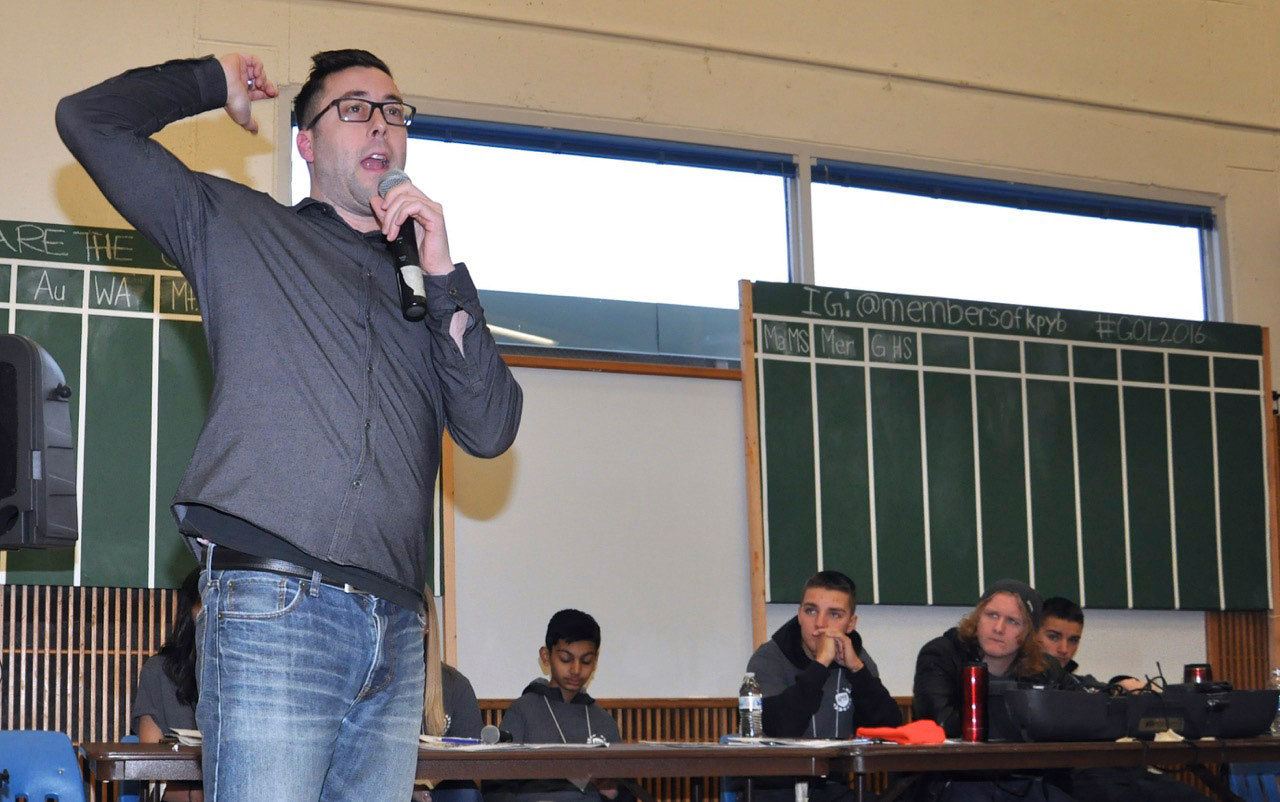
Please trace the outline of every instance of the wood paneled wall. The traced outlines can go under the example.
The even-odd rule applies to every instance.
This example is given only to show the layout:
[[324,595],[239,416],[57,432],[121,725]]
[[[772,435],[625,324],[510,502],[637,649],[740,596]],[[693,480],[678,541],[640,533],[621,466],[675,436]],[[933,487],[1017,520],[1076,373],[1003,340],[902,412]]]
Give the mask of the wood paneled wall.
[[[0,729],[45,729],[66,732],[73,741],[119,741],[129,730],[129,710],[141,663],[161,646],[176,612],[176,592],[169,590],[54,586],[0,585]],[[115,798],[105,785],[91,790],[95,799]]]
[[[116,741],[128,732],[132,693],[143,661],[160,647],[176,613],[176,594],[173,590],[6,585],[0,587],[0,729],[49,729],[65,732],[75,741]],[[624,741],[713,741],[736,728],[736,700],[729,698],[688,698],[684,699],[603,699],[599,703],[614,716]],[[1206,616],[1207,654],[1216,676],[1244,688],[1267,687],[1267,613],[1253,613],[1211,613]],[[683,802],[689,799],[689,779],[646,780],[645,786],[661,802]],[[499,724],[510,699],[480,701],[485,723]],[[90,789],[97,800],[114,799],[113,789],[102,786]],[[718,792],[715,778],[706,778],[706,799],[714,800]],[[905,720],[910,720],[910,698],[898,698]]]
[[[737,723],[736,698],[686,698],[682,699],[599,699],[597,703],[614,717],[623,740],[629,742],[650,741],[717,742],[722,735],[735,731]],[[644,778],[641,783],[655,799],[664,802],[685,802],[691,798],[692,778]],[[503,713],[511,703],[511,699],[480,699],[482,717],[485,723],[500,726]],[[717,800],[719,793],[718,778],[702,778],[704,800]]]
[[[1210,613],[1205,616],[1206,655],[1216,679],[1230,681],[1238,689],[1264,689],[1269,687],[1268,613],[1264,611]],[[1182,666],[1176,666],[1169,678],[1173,683],[1181,681]]]
[[129,704],[142,662],[161,646],[175,611],[176,594],[169,590],[9,585],[0,587],[0,726],[9,729],[29,728],[65,731],[74,740],[117,740],[128,732]]

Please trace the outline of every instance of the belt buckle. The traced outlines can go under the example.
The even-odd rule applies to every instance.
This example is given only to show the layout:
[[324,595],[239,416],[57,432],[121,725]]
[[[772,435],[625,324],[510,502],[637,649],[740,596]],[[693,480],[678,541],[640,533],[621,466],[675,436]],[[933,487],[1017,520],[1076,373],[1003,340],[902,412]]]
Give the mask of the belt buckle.
[[343,592],[349,594],[357,593],[361,592],[349,583],[344,583],[341,585],[341,589]]

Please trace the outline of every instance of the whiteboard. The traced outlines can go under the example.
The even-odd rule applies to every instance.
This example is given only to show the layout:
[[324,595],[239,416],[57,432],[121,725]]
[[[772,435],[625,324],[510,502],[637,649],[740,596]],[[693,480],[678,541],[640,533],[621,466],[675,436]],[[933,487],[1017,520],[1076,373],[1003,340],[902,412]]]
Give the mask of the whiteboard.
[[601,660],[589,692],[598,697],[732,696],[752,648],[740,384],[732,381],[532,369],[515,370],[526,396],[521,431],[511,451],[494,461],[460,456],[456,463],[456,584],[458,663],[481,697],[515,697],[540,670],[536,658],[550,615],[562,607],[577,607],[595,615],[602,628]]

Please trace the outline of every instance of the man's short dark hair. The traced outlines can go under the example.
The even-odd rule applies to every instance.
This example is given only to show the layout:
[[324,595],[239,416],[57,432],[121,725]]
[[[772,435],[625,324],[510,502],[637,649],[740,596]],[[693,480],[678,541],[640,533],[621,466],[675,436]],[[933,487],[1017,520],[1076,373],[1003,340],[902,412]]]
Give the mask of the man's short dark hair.
[[589,640],[598,650],[601,640],[601,630],[595,619],[590,614],[572,608],[558,611],[551,617],[546,630],[545,644],[548,649],[552,648],[560,641],[571,643]]
[[850,577],[840,571],[832,570],[825,570],[817,572],[806,581],[802,593],[812,588],[817,588],[843,592],[849,595],[851,611],[855,610],[857,601],[855,583]]
[[1042,605],[1042,618],[1052,617],[1084,626],[1084,615],[1081,607],[1072,600],[1062,597],[1052,597],[1045,600]]
[[325,79],[331,74],[353,67],[369,67],[377,69],[392,77],[391,71],[382,60],[370,52],[359,49],[343,49],[318,52],[312,56],[312,67],[308,77],[294,101],[293,112],[296,122],[300,128],[307,127],[318,110],[314,108],[320,97]]

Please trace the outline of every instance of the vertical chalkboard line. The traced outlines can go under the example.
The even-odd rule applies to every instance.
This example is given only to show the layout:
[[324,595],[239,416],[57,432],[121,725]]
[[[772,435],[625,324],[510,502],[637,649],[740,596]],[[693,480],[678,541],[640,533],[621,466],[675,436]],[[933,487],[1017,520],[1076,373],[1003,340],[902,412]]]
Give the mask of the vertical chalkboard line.
[[152,277],[153,285],[152,328],[151,371],[151,391],[150,428],[148,512],[148,557],[147,588],[155,588],[157,522],[156,515],[158,477],[157,473],[159,418],[159,383],[160,319],[159,315],[161,292],[159,274]]
[[1028,570],[1028,584],[1035,588],[1037,580],[1034,538],[1034,513],[1031,474],[1032,470],[1031,461],[1029,425],[1029,411],[1026,364],[1026,349],[1023,343],[1018,344],[1022,416],[1022,432],[1027,538]]
[[[816,554],[816,563],[818,571],[825,570],[825,560],[823,544],[824,523],[822,497],[821,448],[818,408],[818,389],[816,376],[817,360],[812,357],[809,361],[810,397],[813,452],[813,463],[816,525],[814,530]],[[811,357],[816,356],[814,349],[816,341],[814,324],[810,323],[808,329]]]
[[1216,379],[1216,359],[1208,359],[1209,387],[1212,454],[1215,537],[1217,564],[1217,575],[1219,602],[1220,609],[1225,609],[1225,595],[1222,542],[1221,500],[1220,495],[1221,491],[1219,475],[1217,394]]
[[[79,369],[80,383],[78,404],[79,408],[76,456],[77,460],[76,486],[77,490],[77,532],[83,532],[85,444],[87,413],[86,399],[88,383],[88,341],[90,284],[91,272],[86,270],[82,276],[83,285],[81,307],[81,333],[79,357]],[[78,537],[75,542],[72,586],[81,586],[82,546],[83,539]]]
[[1131,610],[1134,605],[1134,598],[1132,568],[1131,522],[1128,476],[1128,445],[1126,421],[1124,370],[1121,357],[1122,351],[1117,348],[1114,353],[1117,381],[1117,395],[1119,419],[1119,433],[1123,530],[1125,557],[1124,565],[1125,569],[1127,606]]
[[1083,544],[1080,468],[1076,396],[1074,345],[1068,345],[1067,362],[1068,379],[1070,388],[1069,398],[1070,402],[1071,436],[1074,491],[1074,504],[1079,594],[1078,603],[1082,608],[1087,606],[1084,572],[1085,567]]
[[759,439],[760,481],[762,486],[761,499],[762,516],[761,527],[763,535],[763,569],[766,602],[771,599],[771,552],[769,519],[769,485],[764,480],[768,471],[767,422],[765,411],[765,390],[764,375],[765,363],[759,346],[762,342],[762,321],[758,318],[754,321],[756,350],[757,392],[759,423]]
[[933,580],[931,524],[930,489],[928,463],[927,417],[925,400],[924,339],[922,336],[919,341],[917,379],[919,402],[919,422],[921,446],[922,508],[923,518],[926,604],[933,605]]
[[[12,334],[16,331],[17,265],[12,264],[9,271],[9,286],[7,292],[7,299],[9,306],[9,311],[7,321],[7,333]],[[0,551],[0,584],[7,584],[7,551]]]
[[870,326],[862,330],[863,342],[863,353],[866,358],[866,377],[864,383],[864,392],[866,423],[868,492],[869,502],[869,533],[872,567],[873,603],[880,603],[880,589],[878,555],[878,535],[876,493],[876,477],[874,463],[873,418],[871,385],[870,344]]
[[1174,448],[1172,430],[1172,419],[1171,398],[1172,394],[1169,359],[1169,354],[1165,352],[1163,356],[1165,383],[1164,391],[1165,409],[1167,470],[1169,497],[1171,560],[1171,571],[1174,609],[1181,609],[1178,569],[1177,520],[1176,507],[1176,490],[1174,466]]
[[[977,593],[981,594],[986,589],[984,544],[983,536],[981,462],[980,454],[977,389],[976,388],[977,376],[975,372],[970,374],[970,397],[975,493],[975,521],[978,587]],[[976,367],[974,337],[970,336],[967,338],[968,356],[968,365]]]

